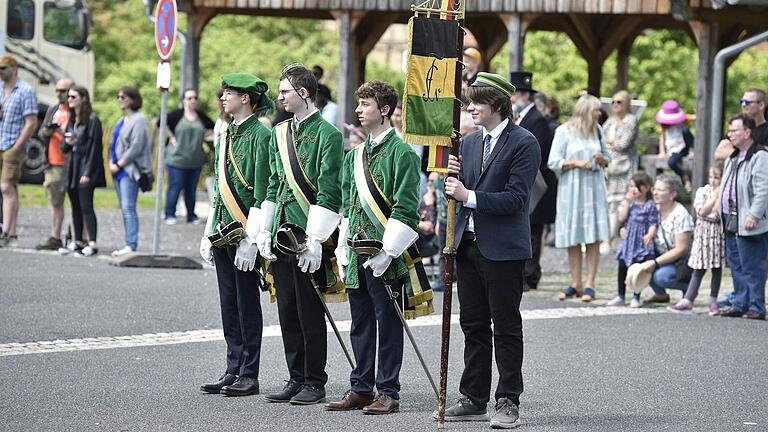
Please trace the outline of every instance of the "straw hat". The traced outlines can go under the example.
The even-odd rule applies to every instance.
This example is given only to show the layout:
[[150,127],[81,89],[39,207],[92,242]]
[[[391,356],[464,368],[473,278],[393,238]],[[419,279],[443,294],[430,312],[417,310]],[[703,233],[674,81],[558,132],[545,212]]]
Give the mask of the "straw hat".
[[627,269],[627,286],[634,292],[641,292],[644,288],[648,286],[652,278],[652,272],[643,271],[644,263],[634,263]]

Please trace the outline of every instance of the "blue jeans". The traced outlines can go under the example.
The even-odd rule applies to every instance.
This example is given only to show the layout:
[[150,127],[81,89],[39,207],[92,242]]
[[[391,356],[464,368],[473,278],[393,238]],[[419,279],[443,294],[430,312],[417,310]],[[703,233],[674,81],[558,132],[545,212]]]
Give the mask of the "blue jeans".
[[187,212],[187,221],[191,222],[198,218],[194,212],[196,200],[196,189],[202,167],[189,169],[174,167],[167,164],[168,180],[168,184],[166,194],[166,199],[165,214],[166,218],[175,218],[176,207],[180,193],[183,189],[184,195],[184,200]]
[[677,279],[676,268],[673,262],[669,264],[661,265],[654,272],[650,284],[655,294],[665,294],[667,289],[676,289],[685,292],[689,283],[685,282],[679,282]]
[[126,176],[121,179],[116,181],[115,188],[122,212],[125,231],[125,244],[135,251],[138,244],[139,223],[136,206],[139,189],[138,181],[133,180],[130,176]]
[[768,251],[768,233],[754,236],[738,236],[726,232],[726,255],[728,263],[731,269],[734,287],[734,299],[731,307],[736,310],[746,312],[748,309],[765,315],[766,255]]

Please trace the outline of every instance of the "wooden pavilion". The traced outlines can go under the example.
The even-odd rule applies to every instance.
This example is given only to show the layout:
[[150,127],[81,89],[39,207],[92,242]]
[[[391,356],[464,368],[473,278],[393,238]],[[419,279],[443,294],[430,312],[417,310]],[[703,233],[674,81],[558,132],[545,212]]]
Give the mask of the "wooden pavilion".
[[[467,0],[466,27],[475,37],[484,59],[491,59],[505,44],[509,42],[509,70],[522,69],[524,40],[527,31],[540,30],[564,32],[569,36],[588,63],[588,87],[600,89],[603,63],[613,51],[617,50],[617,88],[625,88],[628,84],[630,51],[635,38],[646,29],[676,28],[687,31],[698,46],[697,94],[696,113],[705,114],[711,112],[713,59],[718,50],[768,28],[768,1],[748,0],[621,0]],[[364,80],[366,57],[389,26],[394,23],[405,23],[412,14],[410,6],[423,0],[179,0],[179,9],[187,14],[187,36],[185,73],[190,84],[196,88],[199,81],[199,53],[200,39],[205,25],[217,14],[238,14],[335,20],[340,23],[340,61],[338,99],[340,121],[352,121],[354,116],[353,92]],[[697,142],[705,145],[698,144],[694,163],[694,185],[704,184],[713,149],[720,137],[710,137],[710,115],[697,115],[696,120]],[[758,5],[731,6],[727,3],[763,3]]]

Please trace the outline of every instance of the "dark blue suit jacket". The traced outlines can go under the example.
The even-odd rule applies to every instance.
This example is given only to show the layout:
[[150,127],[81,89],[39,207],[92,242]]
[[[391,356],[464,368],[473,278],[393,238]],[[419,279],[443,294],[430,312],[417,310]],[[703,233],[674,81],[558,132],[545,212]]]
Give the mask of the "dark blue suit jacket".
[[466,228],[469,216],[473,215],[477,246],[483,257],[493,261],[524,260],[531,258],[530,229],[528,211],[528,200],[541,160],[540,148],[535,137],[528,131],[516,125],[510,120],[494,147],[484,170],[481,171],[483,147],[482,129],[466,136],[461,142],[460,153],[462,158],[459,178],[467,189],[475,191],[477,202],[477,209],[462,207],[458,214],[455,234],[457,247]]

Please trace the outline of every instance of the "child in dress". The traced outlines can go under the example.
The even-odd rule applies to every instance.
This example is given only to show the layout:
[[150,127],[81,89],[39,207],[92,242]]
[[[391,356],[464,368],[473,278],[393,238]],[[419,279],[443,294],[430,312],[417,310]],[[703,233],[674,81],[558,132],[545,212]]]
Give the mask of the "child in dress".
[[[617,252],[617,258],[619,262],[618,275],[618,296],[609,302],[608,306],[621,306],[625,304],[627,270],[633,263],[642,262],[656,257],[654,240],[659,222],[659,213],[652,199],[651,187],[652,182],[649,176],[643,172],[633,175],[629,183],[629,188],[618,214],[618,224],[624,224],[624,230],[626,234],[621,243]],[[630,307],[640,307],[640,293],[635,293],[630,305]]]
[[722,173],[722,164],[717,164],[709,169],[709,184],[700,187],[696,192],[694,202],[694,209],[697,217],[688,265],[694,270],[684,297],[677,304],[667,307],[669,311],[691,313],[694,300],[697,296],[700,285],[707,270],[711,270],[711,280],[710,295],[708,305],[709,315],[713,316],[719,313],[717,298],[721,282],[722,268],[725,258],[724,251],[725,243],[723,231],[720,223],[719,190]]

